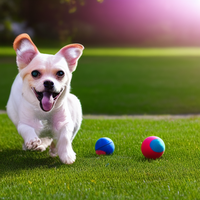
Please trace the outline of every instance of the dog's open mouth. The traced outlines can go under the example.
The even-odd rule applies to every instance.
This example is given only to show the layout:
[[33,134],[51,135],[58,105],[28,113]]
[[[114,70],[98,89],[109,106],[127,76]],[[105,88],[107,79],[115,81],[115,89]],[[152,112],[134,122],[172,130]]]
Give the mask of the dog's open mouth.
[[33,88],[32,89],[40,103],[40,106],[42,110],[46,112],[50,111],[53,107],[56,101],[59,97],[61,94],[63,90],[62,88],[60,92],[53,92],[46,90],[48,91],[39,92],[35,90],[37,89]]

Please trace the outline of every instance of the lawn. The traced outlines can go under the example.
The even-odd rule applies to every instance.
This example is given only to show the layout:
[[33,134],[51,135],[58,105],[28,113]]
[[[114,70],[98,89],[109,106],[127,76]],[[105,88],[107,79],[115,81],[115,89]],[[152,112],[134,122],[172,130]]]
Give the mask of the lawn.
[[[49,158],[48,151],[42,152],[21,151],[22,139],[5,113],[0,115],[0,199],[48,199],[71,199],[75,200],[88,199],[94,200],[131,199],[198,199],[200,190],[200,177],[199,173],[200,159],[200,142],[199,138],[200,122],[200,117],[193,117],[180,119],[174,118],[150,118],[146,119],[126,117],[115,119],[84,118],[81,129],[74,140],[73,145],[74,150],[77,154],[77,161],[71,165],[63,165],[58,158]],[[132,115],[137,114],[195,114],[200,112],[200,64],[200,49],[141,49],[137,51],[133,49],[88,49],[80,60],[78,67],[73,76],[72,83],[72,93],[76,94],[81,101],[84,114]],[[1,90],[0,109],[5,109],[6,103],[11,85],[17,72],[14,53],[10,48],[0,48],[0,86]],[[165,143],[166,150],[162,157],[156,160],[147,160],[142,154],[140,149],[143,140],[150,135],[161,137]],[[110,137],[114,142],[116,148],[112,156],[97,156],[94,149],[95,143],[101,137]],[[45,49],[41,52],[55,53],[57,50]]]
[[[80,60],[77,70],[74,72],[72,82],[72,92],[78,96],[82,104],[84,114],[101,114],[120,115],[143,114],[187,114],[200,112],[200,59],[200,49],[192,49],[121,49],[121,55],[119,49],[86,49],[84,55]],[[17,72],[14,55],[15,53],[12,49],[8,48],[4,51],[0,47],[0,86],[1,90],[0,109],[4,109],[7,101],[11,85]],[[41,52],[56,53],[56,49],[42,49]]]
[[[0,115],[0,128],[1,132],[0,137],[0,199],[71,199],[75,200],[88,199],[105,199],[105,200],[118,199],[198,199],[200,189],[200,185],[199,164],[200,166],[199,152],[200,140],[198,140],[200,127],[200,118],[178,119],[120,119],[84,119],[82,126],[73,143],[74,150],[77,154],[77,161],[72,165],[65,165],[60,162],[58,158],[49,158],[48,151],[42,152],[27,152],[21,150],[22,139],[6,115]],[[166,151],[160,159],[154,160],[145,159],[140,150],[141,144],[144,139],[151,135],[155,135],[160,137],[164,140],[166,147]],[[96,140],[104,136],[110,137],[114,142],[116,148],[113,155],[107,156],[96,156],[94,148]]]

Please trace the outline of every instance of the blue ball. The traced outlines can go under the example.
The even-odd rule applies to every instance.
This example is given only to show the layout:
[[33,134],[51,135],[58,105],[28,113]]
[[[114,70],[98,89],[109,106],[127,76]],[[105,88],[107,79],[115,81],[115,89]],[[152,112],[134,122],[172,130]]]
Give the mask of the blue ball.
[[102,155],[109,155],[113,153],[115,149],[115,147],[114,143],[110,138],[104,137],[99,139],[98,139],[95,145],[95,148],[96,154],[100,155],[104,154]]

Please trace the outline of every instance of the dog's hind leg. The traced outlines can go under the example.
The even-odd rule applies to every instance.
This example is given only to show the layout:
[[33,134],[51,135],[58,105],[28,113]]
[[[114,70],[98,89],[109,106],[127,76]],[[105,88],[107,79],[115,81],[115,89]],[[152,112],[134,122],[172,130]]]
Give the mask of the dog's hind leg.
[[51,157],[55,157],[59,154],[57,154],[57,149],[55,144],[53,140],[50,146],[49,153]]

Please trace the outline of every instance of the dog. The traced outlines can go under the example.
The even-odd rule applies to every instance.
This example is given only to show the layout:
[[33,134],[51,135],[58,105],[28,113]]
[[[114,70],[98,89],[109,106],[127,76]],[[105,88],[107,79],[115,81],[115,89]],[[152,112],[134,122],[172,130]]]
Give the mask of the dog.
[[7,112],[9,117],[16,127],[18,132],[24,140],[23,149],[26,150],[30,150],[45,151],[49,145],[50,156],[54,157],[58,155],[62,163],[71,164],[75,162],[76,158],[76,154],[73,150],[72,146],[72,142],[77,133],[80,128],[82,120],[82,110],[80,102],[76,96],[70,93],[70,84],[72,76],[72,73],[76,68],[78,61],[82,54],[84,47],[80,44],[71,44],[66,46],[61,49],[54,55],[40,53],[28,34],[24,33],[16,37],[13,44],[13,47],[16,52],[16,60],[19,72],[14,81],[11,90],[7,105]]

